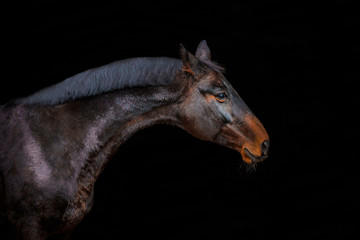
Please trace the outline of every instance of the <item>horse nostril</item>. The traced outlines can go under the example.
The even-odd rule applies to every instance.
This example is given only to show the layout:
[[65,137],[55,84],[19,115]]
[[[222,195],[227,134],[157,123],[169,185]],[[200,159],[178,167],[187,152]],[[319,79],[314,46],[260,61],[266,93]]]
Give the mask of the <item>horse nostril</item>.
[[261,148],[263,155],[267,155],[269,150],[269,142],[270,141],[266,140],[261,144]]

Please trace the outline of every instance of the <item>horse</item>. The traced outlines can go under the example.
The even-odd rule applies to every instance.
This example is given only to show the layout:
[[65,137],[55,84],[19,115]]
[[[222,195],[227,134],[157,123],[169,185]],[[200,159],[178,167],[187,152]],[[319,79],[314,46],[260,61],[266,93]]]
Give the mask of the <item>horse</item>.
[[85,71],[35,93],[27,97],[16,99],[0,107],[0,207],[16,230],[16,238],[21,239],[47,239],[55,236],[61,239],[68,239],[74,229],[89,212],[93,204],[94,185],[103,169],[120,146],[135,133],[140,130],[158,124],[169,124],[185,130],[196,138],[222,145],[240,152],[245,165],[253,168],[268,156],[269,146],[269,137],[264,127],[241,98],[224,75],[224,68],[212,61],[209,47],[204,39],[198,46],[194,55],[188,51],[180,44],[179,59],[164,57],[149,57],[125,59],[103,66]]

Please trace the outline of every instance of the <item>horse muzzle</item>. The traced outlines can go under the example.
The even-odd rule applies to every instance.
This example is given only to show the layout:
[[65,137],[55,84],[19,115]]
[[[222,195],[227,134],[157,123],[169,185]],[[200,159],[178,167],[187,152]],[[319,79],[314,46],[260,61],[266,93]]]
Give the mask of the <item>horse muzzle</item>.
[[245,162],[249,164],[254,164],[260,162],[261,162],[267,158],[268,156],[269,149],[270,143],[269,145],[269,140],[264,140],[266,141],[263,141],[260,147],[261,151],[261,155],[256,155],[254,154],[249,150],[245,147],[240,150],[240,152],[244,161]]
[[268,157],[270,144],[269,141],[269,137],[265,129],[258,119],[253,115],[248,115],[241,121],[230,123],[225,125],[217,135],[214,141],[222,145],[226,146],[235,150],[241,153],[244,162],[250,165],[255,164],[264,160]]

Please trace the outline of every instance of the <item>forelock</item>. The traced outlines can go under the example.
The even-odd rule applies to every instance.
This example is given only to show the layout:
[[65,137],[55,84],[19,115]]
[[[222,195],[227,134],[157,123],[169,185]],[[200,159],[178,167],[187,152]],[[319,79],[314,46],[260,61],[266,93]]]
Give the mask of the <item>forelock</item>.
[[201,60],[200,62],[210,69],[215,71],[219,73],[225,73],[226,69],[224,67],[213,61],[207,60]]

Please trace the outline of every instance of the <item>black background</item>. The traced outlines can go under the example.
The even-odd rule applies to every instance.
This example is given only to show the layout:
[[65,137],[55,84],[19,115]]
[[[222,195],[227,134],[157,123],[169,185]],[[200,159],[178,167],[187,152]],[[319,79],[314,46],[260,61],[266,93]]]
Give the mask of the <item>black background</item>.
[[[244,3],[219,1],[177,1],[157,2],[121,1],[114,3],[61,4],[55,1],[37,1],[29,5],[19,5],[6,9],[6,18],[3,22],[3,61],[0,98],[2,105],[11,99],[24,96],[87,69],[125,58],[144,56],[159,56],[178,57],[178,47],[181,42],[189,51],[194,52],[199,42],[206,39],[214,59],[227,68],[226,76],[268,131],[271,144],[270,156],[255,172],[247,174],[239,170],[241,156],[236,152],[214,144],[197,140],[181,130],[168,126],[156,126],[139,132],[120,148],[97,182],[95,190],[95,207],[74,232],[73,239],[141,239],[145,238],[176,239],[262,239],[282,238],[291,239],[345,239],[358,234],[359,198],[355,196],[359,191],[359,169],[355,166],[358,160],[359,128],[354,116],[359,110],[358,92],[359,66],[358,11],[350,1],[272,1]],[[9,239],[8,224],[0,224],[1,239]]]

